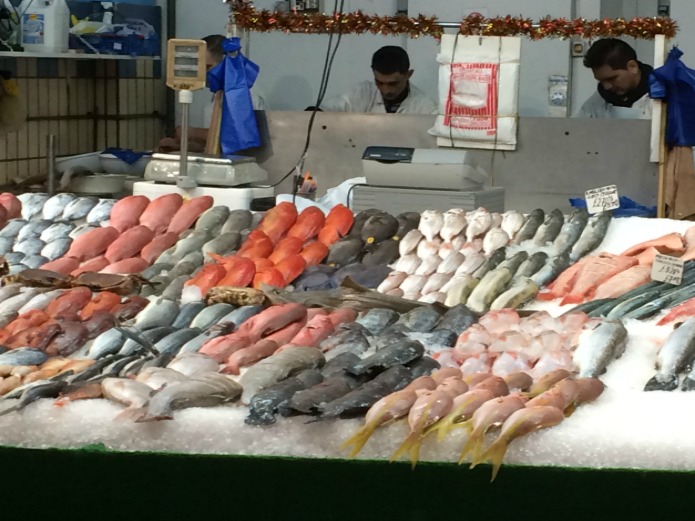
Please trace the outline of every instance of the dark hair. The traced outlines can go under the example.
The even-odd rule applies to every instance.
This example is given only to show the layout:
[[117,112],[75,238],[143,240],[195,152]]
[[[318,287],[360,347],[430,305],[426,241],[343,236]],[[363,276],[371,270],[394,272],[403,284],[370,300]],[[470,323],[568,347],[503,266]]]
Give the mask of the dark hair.
[[201,39],[206,42],[207,46],[207,51],[211,54],[217,57],[222,57],[224,53],[222,45],[226,38],[225,36],[217,34],[218,35],[210,35]]
[[613,38],[607,38],[596,41],[588,50],[583,61],[585,67],[593,69],[607,65],[614,69],[627,69],[628,63],[633,60],[637,62],[637,56],[635,50],[628,44],[621,40]]
[[396,46],[384,46],[375,52],[372,58],[372,62],[371,66],[373,70],[383,74],[392,74],[397,72],[402,73],[408,73],[410,66],[410,61],[407,53],[403,48]]

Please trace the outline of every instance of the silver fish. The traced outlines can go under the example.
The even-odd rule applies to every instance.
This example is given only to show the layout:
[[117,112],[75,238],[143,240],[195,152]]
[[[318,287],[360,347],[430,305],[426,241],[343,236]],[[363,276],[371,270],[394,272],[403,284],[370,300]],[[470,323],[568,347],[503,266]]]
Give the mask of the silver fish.
[[80,225],[75,228],[69,233],[69,237],[74,240],[85,233],[98,228],[98,226],[94,226],[87,223]]
[[505,246],[510,242],[510,238],[506,232],[499,228],[491,228],[486,234],[483,240],[483,250],[486,255],[490,255],[494,251]]
[[612,218],[612,212],[602,212],[590,220],[583,232],[580,238],[572,249],[570,259],[574,262],[583,257],[595,249],[603,242]]
[[291,374],[306,369],[321,367],[325,362],[325,358],[319,349],[307,347],[295,347],[275,354],[250,367],[241,378],[240,383],[243,388],[242,401],[246,404],[250,403],[251,398],[264,389],[279,382]]
[[213,253],[213,254],[224,255],[238,249],[240,244],[240,232],[229,232],[220,235],[203,245],[202,251],[205,254],[206,260],[210,260],[208,254]]
[[126,378],[105,378],[101,383],[104,396],[112,401],[128,406],[130,408],[140,408],[145,406],[149,400],[152,389],[143,383]]
[[546,218],[544,222],[537,231],[534,237],[533,242],[538,245],[544,245],[555,240],[561,231],[564,224],[564,214],[558,209],[554,209]]
[[25,256],[40,255],[46,243],[35,237],[32,238],[26,239],[22,242],[16,243],[13,249],[16,252],[22,252]]
[[472,292],[466,303],[471,310],[480,313],[488,312],[492,303],[499,295],[503,293],[514,275],[508,268],[498,268],[489,272],[481,279],[479,283]]
[[42,232],[49,228],[53,223],[52,221],[44,220],[34,220],[27,223],[18,233],[16,238],[16,242],[22,242],[28,239],[33,238],[38,238],[41,236]]
[[399,252],[401,257],[405,257],[405,256],[415,252],[420,242],[424,237],[422,233],[417,229],[413,229],[406,233],[406,235],[400,240],[399,245]]
[[519,251],[511,257],[503,261],[496,266],[498,268],[507,268],[514,274],[516,274],[520,267],[529,257],[527,251]]
[[465,232],[468,242],[472,242],[475,238],[483,235],[489,230],[492,224],[492,216],[486,209],[479,209],[468,214],[467,217],[468,225]]
[[235,307],[229,304],[219,303],[207,307],[198,314],[192,322],[190,327],[205,330],[216,324],[222,319],[227,316],[233,311],[235,311]]
[[39,255],[30,255],[32,256],[27,256],[22,260],[22,264],[26,266],[31,269],[37,269],[39,268],[51,260],[43,256]]
[[195,328],[187,328],[171,333],[163,338],[155,344],[156,350],[163,354],[167,354],[171,356],[176,356],[184,344],[201,334],[202,330]]
[[546,286],[555,280],[559,274],[563,272],[570,264],[570,258],[568,253],[566,253],[553,257],[551,257],[539,271],[531,277],[535,283],[542,287]]
[[230,211],[228,207],[224,206],[215,206],[203,213],[197,221],[194,230],[206,232],[209,236],[214,236],[218,234],[226,222],[230,215]]
[[10,284],[6,286],[0,287],[0,304],[6,300],[19,294],[22,288],[21,284]]
[[440,235],[443,240],[448,242],[453,240],[453,239],[464,231],[467,225],[466,212],[461,209],[452,209],[444,213],[443,217],[444,219],[444,223],[440,232]]
[[116,202],[114,199],[100,199],[96,205],[90,210],[86,217],[86,223],[94,225],[100,225],[110,219],[111,211]]
[[534,298],[538,294],[539,286],[528,277],[518,277],[513,280],[511,287],[494,300],[490,306],[490,310],[498,310],[510,308],[517,309]]
[[143,383],[155,391],[159,390],[166,386],[173,385],[181,382],[188,381],[187,377],[175,370],[167,368],[150,367],[140,372],[136,377],[136,381]]
[[420,265],[422,261],[417,255],[411,254],[400,258],[396,263],[395,270],[401,272],[406,273],[409,275],[413,275]]
[[[671,333],[660,349],[657,358],[657,373],[645,386],[645,391],[661,390],[666,391],[675,390],[678,386],[679,374],[684,371],[695,355],[695,318],[689,318]],[[683,390],[692,390],[695,374],[691,371],[683,382]]]
[[190,275],[181,275],[171,280],[161,294],[162,298],[169,300],[176,301],[180,299],[186,282],[190,279]]
[[69,237],[69,234],[76,228],[73,224],[65,222],[55,222],[50,226],[43,231],[40,235],[40,239],[46,243],[49,243],[56,239],[65,238]]
[[126,340],[123,334],[118,329],[113,328],[106,331],[95,338],[87,354],[87,357],[97,360],[105,356],[115,354],[119,352]]
[[518,269],[515,276],[526,277],[531,277],[537,273],[546,263],[548,259],[548,255],[544,252],[536,252],[523,262]]
[[8,351],[0,355],[0,366],[4,365],[19,366],[23,366],[42,365],[48,358],[48,356],[40,350],[31,348],[20,348]]
[[177,371],[190,378],[200,374],[219,371],[220,367],[219,363],[209,356],[197,353],[184,353],[175,358],[167,367]]
[[573,361],[579,373],[578,378],[592,377],[596,378],[600,376],[612,360],[619,358],[625,350],[628,332],[620,321],[604,321],[593,329],[586,329],[581,333],[578,344],[573,355]]
[[89,213],[98,203],[98,199],[94,197],[80,197],[67,204],[63,213],[62,219],[72,221],[85,218]]
[[21,263],[17,264],[13,264],[9,266],[9,274],[12,275],[17,274],[29,268],[25,265]]
[[507,234],[511,239],[514,239],[516,235],[523,225],[524,223],[524,215],[517,211],[506,211],[502,216],[503,220],[502,221],[501,227]]
[[18,198],[22,204],[22,219],[30,220],[35,217],[42,214],[44,205],[49,198],[49,195],[44,193],[28,193],[24,194],[21,194]]
[[16,238],[22,228],[26,225],[28,221],[21,219],[11,219],[0,231],[0,238],[6,237],[9,238]]
[[[178,241],[170,255],[174,262],[180,261],[187,255],[193,252],[200,252],[205,244],[211,239],[211,235],[203,231],[198,231],[185,239]],[[161,257],[156,261],[160,262]]]
[[10,237],[0,237],[0,256],[4,256],[12,251],[15,244],[15,240]]
[[157,327],[162,327],[171,325],[177,316],[179,311],[179,307],[175,302],[161,298],[152,301],[139,313],[135,320],[135,325],[137,329],[143,331]]
[[242,232],[243,230],[251,228],[251,224],[253,219],[253,214],[248,210],[238,209],[230,212],[230,213],[220,232],[222,234],[233,232]]
[[535,209],[526,217],[523,225],[512,241],[513,244],[520,244],[523,242],[534,238],[539,228],[543,223],[545,219],[545,212],[541,209]]
[[554,242],[552,251],[553,255],[558,255],[570,251],[580,238],[589,220],[589,215],[586,209],[578,209],[573,212],[568,221],[564,224],[560,233]]
[[418,228],[427,241],[433,241],[439,234],[444,224],[444,218],[441,212],[433,210],[427,210],[422,213]]
[[3,316],[15,313],[39,293],[39,290],[34,288],[28,288],[16,295],[7,299],[0,303],[0,316]]
[[22,262],[26,256],[23,253],[19,252],[11,252],[4,255],[5,260],[6,260],[9,265],[22,263]]
[[49,243],[44,246],[41,251],[41,255],[47,258],[51,261],[55,260],[63,256],[67,253],[70,248],[73,240],[68,237],[56,239]]
[[51,197],[46,201],[42,211],[43,218],[49,220],[53,221],[61,217],[67,205],[75,199],[75,195],[67,193],[60,193]]

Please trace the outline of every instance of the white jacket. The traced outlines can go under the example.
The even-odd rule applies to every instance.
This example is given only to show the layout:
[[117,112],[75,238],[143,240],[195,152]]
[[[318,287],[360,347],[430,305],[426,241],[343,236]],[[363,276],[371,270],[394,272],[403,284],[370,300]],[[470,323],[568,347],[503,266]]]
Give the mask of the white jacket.
[[[374,81],[367,81],[359,83],[351,92],[330,99],[322,104],[320,108],[325,111],[364,113],[387,113],[383,98]],[[420,89],[411,83],[408,97],[401,104],[396,113],[409,114],[437,114],[437,105]]]
[[637,119],[651,119],[652,107],[652,101],[648,94],[646,94],[634,103],[632,107],[618,107],[608,103],[604,99],[598,92],[594,92],[581,107],[578,117],[593,118]]

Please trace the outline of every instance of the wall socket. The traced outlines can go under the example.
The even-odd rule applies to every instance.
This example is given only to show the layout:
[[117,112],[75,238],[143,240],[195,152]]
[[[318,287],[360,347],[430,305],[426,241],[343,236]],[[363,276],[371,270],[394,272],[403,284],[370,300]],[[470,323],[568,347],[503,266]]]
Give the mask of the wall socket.
[[570,42],[571,48],[571,53],[572,57],[584,57],[586,50],[586,41],[582,39],[577,37],[573,37]]

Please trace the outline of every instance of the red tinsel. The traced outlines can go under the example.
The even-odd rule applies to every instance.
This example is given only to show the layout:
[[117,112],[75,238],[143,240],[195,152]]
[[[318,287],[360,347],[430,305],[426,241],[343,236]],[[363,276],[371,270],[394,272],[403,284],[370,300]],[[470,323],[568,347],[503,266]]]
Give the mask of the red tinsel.
[[[360,11],[336,15],[315,13],[282,13],[255,9],[248,1],[228,0],[231,5],[234,22],[241,29],[260,32],[279,31],[290,33],[323,34],[331,33],[358,34],[407,35],[411,37],[430,36],[439,39],[445,31],[438,24],[438,17],[420,15],[416,17],[368,15]],[[459,31],[460,35],[503,36],[525,36],[534,40],[546,38],[567,38],[578,36],[587,39],[611,37],[630,37],[642,39],[653,39],[657,34],[672,38],[677,32],[677,23],[669,18],[658,17],[648,18],[587,20],[583,19],[568,20],[563,18],[553,19],[547,17],[535,22],[527,18],[510,16],[487,18],[473,13],[461,22]]]

